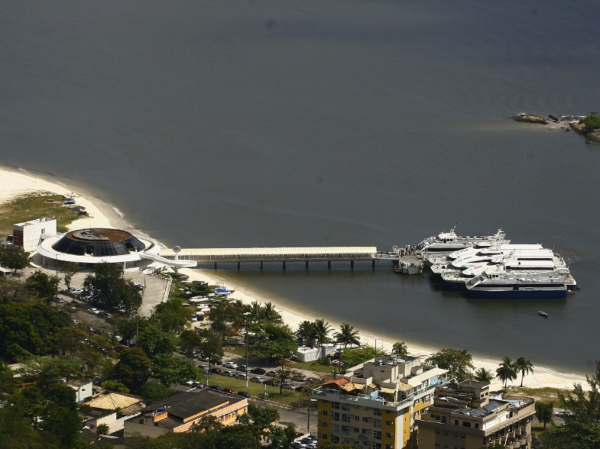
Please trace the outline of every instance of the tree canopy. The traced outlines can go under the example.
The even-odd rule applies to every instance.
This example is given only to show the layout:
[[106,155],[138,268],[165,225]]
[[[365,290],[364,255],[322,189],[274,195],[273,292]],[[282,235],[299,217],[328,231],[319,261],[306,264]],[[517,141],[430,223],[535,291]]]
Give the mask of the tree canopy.
[[431,355],[426,361],[438,366],[440,368],[448,370],[450,375],[455,376],[459,382],[469,379],[473,376],[471,372],[474,368],[472,361],[472,356],[465,350],[460,350],[449,348],[445,348]]

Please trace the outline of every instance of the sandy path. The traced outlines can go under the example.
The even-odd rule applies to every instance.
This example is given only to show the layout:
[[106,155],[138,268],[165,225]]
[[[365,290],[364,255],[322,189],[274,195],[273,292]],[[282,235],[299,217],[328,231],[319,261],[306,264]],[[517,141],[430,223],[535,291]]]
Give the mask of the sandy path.
[[[89,195],[85,198],[72,191],[69,187],[64,185],[57,180],[48,180],[21,170],[0,167],[0,203],[22,194],[37,191],[47,191],[65,195],[73,195],[77,203],[85,207],[91,217],[78,219],[70,225],[70,229],[77,229],[89,227],[117,227],[131,230],[130,224],[110,205]],[[586,387],[585,376],[575,373],[563,373],[544,367],[535,367],[535,373],[525,377],[524,386],[534,388],[548,387],[553,388],[571,388],[576,381]],[[305,320],[314,320],[314,318],[304,316],[299,312],[291,308],[284,307],[273,301],[284,320],[292,330],[296,330],[299,323]],[[247,303],[257,301],[262,303],[267,301],[251,291],[232,284],[228,282],[227,287],[236,290],[232,297]],[[202,280],[212,283],[219,283],[224,282],[218,276],[206,274],[206,271],[194,269],[183,269],[179,272],[189,275],[191,279]],[[425,347],[407,342],[410,354],[426,355],[438,350],[438,348]],[[477,369],[483,367],[494,372],[498,366],[500,360],[477,359],[473,361]],[[389,352],[394,342],[380,340],[376,342]],[[494,380],[491,385],[491,390],[500,390],[503,386],[500,381]],[[373,337],[363,338],[363,344],[373,344]],[[329,321],[336,331],[342,323]],[[508,386],[520,386],[520,377]]]

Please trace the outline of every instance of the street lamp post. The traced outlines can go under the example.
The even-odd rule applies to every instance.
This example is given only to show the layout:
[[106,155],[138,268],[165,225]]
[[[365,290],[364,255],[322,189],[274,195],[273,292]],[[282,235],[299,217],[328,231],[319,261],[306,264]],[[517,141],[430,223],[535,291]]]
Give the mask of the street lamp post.
[[243,314],[246,318],[246,326],[245,324],[246,330],[246,342],[245,354],[246,362],[245,369],[246,387],[248,387],[249,386],[248,381],[249,383],[248,376],[248,347],[249,335],[248,337],[249,318],[250,312],[246,312]]
[[380,338],[375,336],[374,339],[374,343],[375,355],[378,355],[376,354],[377,350],[377,340]]

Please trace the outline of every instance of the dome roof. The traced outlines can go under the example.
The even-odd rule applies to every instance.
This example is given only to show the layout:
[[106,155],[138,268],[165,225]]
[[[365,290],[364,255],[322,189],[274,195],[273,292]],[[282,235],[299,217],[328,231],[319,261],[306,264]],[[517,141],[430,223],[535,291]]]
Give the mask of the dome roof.
[[66,234],[53,245],[52,249],[58,252],[74,255],[100,257],[126,255],[132,252],[143,251],[146,247],[140,240],[130,233],[126,231],[117,229],[94,228],[88,229],[72,231]]

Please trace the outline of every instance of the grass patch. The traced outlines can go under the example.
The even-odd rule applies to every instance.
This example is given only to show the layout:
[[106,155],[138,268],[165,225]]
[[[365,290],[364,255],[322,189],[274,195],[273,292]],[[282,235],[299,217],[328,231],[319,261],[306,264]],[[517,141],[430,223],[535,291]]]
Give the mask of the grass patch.
[[71,209],[63,204],[63,196],[41,191],[20,196],[15,198],[0,205],[0,234],[5,236],[12,234],[14,224],[45,217],[56,217],[57,221],[57,230],[60,232],[67,232],[66,226],[81,217]]
[[545,433],[543,432],[547,432],[551,425],[551,424],[546,425],[548,426],[544,430],[544,424],[540,422],[539,423],[535,417],[531,424],[532,434],[535,435],[539,435]]
[[565,394],[573,390],[561,390],[554,388],[536,388],[518,387],[520,388],[510,389],[509,394],[521,394],[526,396],[533,397],[537,401],[550,402],[554,402],[553,406],[556,408],[560,408],[564,406],[558,399],[558,393],[559,391]]
[[[217,385],[223,388],[231,388],[236,391],[244,391],[259,398],[264,398],[265,386],[262,384],[252,382],[248,382],[248,387],[245,386],[246,382],[245,380],[237,379],[216,374],[209,374],[209,385]],[[268,399],[272,401],[294,406],[300,404],[305,403],[307,399],[307,395],[303,393],[285,389],[284,388],[282,394],[279,394],[279,387],[266,386],[266,390],[268,394]]]

